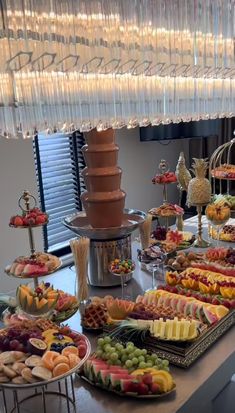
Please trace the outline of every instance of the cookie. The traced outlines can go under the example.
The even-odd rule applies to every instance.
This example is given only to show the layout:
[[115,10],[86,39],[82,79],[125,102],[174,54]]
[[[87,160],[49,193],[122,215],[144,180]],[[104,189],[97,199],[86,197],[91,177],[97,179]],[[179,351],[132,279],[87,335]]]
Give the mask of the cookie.
[[24,363],[20,362],[15,362],[12,366],[11,368],[18,374],[21,375],[21,371],[27,366]]
[[27,382],[22,376],[18,376],[14,378],[13,377],[12,382],[14,384],[27,384]]
[[5,375],[11,379],[12,379],[17,376],[17,373],[11,368],[7,366],[4,366],[3,369],[4,376]]
[[10,380],[10,378],[6,376],[1,374],[0,377],[0,383],[8,383]]
[[30,368],[27,367],[25,368],[21,371],[21,376],[27,381],[25,382],[32,383],[36,383],[38,381],[32,374],[32,372]]
[[42,366],[43,364],[42,359],[41,357],[36,355],[33,355],[29,357],[25,360],[25,364],[27,367],[31,367]]
[[33,368],[32,373],[33,376],[43,380],[50,380],[52,377],[52,372],[46,368],[44,367],[38,366]]

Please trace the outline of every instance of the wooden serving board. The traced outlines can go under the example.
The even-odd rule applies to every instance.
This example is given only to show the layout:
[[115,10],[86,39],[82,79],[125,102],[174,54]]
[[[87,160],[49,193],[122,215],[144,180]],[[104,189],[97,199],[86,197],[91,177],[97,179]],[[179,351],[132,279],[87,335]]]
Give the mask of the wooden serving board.
[[[146,348],[149,351],[156,353],[159,357],[168,359],[170,363],[171,363],[180,367],[187,368],[195,361],[213,344],[226,332],[235,324],[235,310],[232,310],[215,325],[210,327],[201,334],[194,341],[188,342],[179,342],[165,341],[157,339],[153,337],[149,336],[145,338],[144,342],[134,342],[137,346]],[[108,333],[114,328],[110,326],[111,327],[105,327],[104,331]]]

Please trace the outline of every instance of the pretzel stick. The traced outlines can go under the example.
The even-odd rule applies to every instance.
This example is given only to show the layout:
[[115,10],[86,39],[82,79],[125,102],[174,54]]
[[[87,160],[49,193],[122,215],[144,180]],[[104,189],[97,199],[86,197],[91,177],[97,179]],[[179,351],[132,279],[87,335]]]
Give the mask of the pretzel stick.
[[141,224],[139,228],[140,236],[141,248],[144,249],[148,247],[150,243],[150,239],[152,220],[152,215],[148,214],[146,220]]
[[74,261],[76,273],[77,291],[77,297],[79,302],[87,300],[88,296],[87,270],[87,267],[89,251],[90,240],[86,237],[82,237],[75,240],[71,240],[70,243],[71,249],[74,257]]

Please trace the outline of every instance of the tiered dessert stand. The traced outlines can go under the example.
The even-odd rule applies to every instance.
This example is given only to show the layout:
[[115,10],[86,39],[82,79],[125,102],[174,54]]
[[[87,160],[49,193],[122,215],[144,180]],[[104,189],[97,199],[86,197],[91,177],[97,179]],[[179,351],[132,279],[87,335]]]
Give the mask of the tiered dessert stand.
[[[85,336],[83,336],[86,344],[86,353],[84,357],[80,359],[78,364],[65,373],[57,377],[52,377],[51,379],[42,381],[22,384],[15,384],[11,382],[0,382],[0,396],[2,397],[2,401],[1,405],[4,413],[21,413],[21,407],[24,406],[27,408],[27,402],[33,399],[37,402],[41,402],[42,410],[43,413],[47,413],[49,409],[47,406],[48,397],[52,396],[58,400],[61,396],[66,402],[66,404],[63,411],[71,412],[71,409],[76,412],[74,386],[73,377],[74,373],[78,370],[89,356],[91,349],[89,341]],[[28,213],[36,206],[36,200],[28,191],[24,191],[18,202],[19,206],[23,212],[23,216]],[[18,227],[11,223],[10,227],[28,229],[30,251],[30,260],[36,260],[36,253],[33,232],[33,228],[47,224],[47,222],[44,224],[21,226]],[[29,278],[33,280],[35,290],[38,286],[38,280],[41,276],[45,276],[54,272],[60,267],[61,263],[54,270],[46,274],[33,276],[27,275],[18,276],[7,272],[8,275],[12,275],[19,279]],[[35,316],[28,314],[29,318],[42,318],[43,316],[47,317],[47,314],[40,315],[40,312]]]
[[[36,206],[36,198],[27,191],[24,191],[22,195],[19,199],[18,204],[24,214],[26,214],[30,212],[30,210]],[[48,222],[43,223],[45,224],[39,224],[24,226],[20,226],[18,227],[14,225],[10,224],[10,227],[20,229],[27,229],[28,231],[29,242],[30,250],[30,258],[33,262],[34,261],[36,256],[35,253],[35,245],[33,233],[33,228],[40,227],[47,224]],[[21,276],[17,276],[12,273],[6,272],[7,274],[15,277],[19,279],[26,278],[30,278],[31,280],[33,279],[35,289],[38,285],[38,278],[44,276],[46,276],[53,273],[59,269],[61,265],[61,261],[60,263],[54,270],[42,275],[29,276],[25,275]],[[22,201],[23,201],[25,205],[23,207],[22,205]]]
[[[162,188],[163,194],[163,205],[167,204],[168,202],[168,191],[167,189],[169,184],[177,184],[177,181],[173,182],[166,182],[160,183],[162,182],[156,182],[157,185],[162,185],[163,189]],[[158,169],[161,175],[163,175],[168,172],[169,172],[169,165],[167,161],[165,160],[161,160],[159,164]],[[174,216],[176,215],[168,216],[164,217],[160,215],[153,215],[154,217],[159,218],[165,218],[165,225],[168,230],[169,224],[169,218],[174,217],[175,217],[178,219],[182,219],[182,215],[180,215]]]
[[[230,181],[235,181],[235,174],[231,176],[226,171],[222,172],[223,164],[226,168],[226,165],[232,165],[232,154],[234,150],[235,146],[235,138],[218,147],[214,152],[211,157],[209,167],[209,177],[212,182],[212,192],[214,196],[216,193],[216,180],[219,180],[219,190],[222,195],[222,182],[223,180],[227,182],[227,195],[231,194],[230,193]],[[218,173],[217,171],[219,167],[222,170]],[[234,168],[235,170],[235,165]]]

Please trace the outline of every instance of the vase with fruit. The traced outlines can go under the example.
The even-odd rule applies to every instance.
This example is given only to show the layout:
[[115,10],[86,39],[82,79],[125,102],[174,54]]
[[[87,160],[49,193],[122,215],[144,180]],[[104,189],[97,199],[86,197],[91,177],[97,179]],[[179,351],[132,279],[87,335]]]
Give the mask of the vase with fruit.
[[221,205],[213,203],[207,205],[206,210],[206,216],[210,224],[216,228],[217,237],[216,235],[217,243],[217,247],[219,244],[220,236],[220,232],[223,227],[224,224],[229,220],[230,216],[230,208],[229,206],[225,204]]

